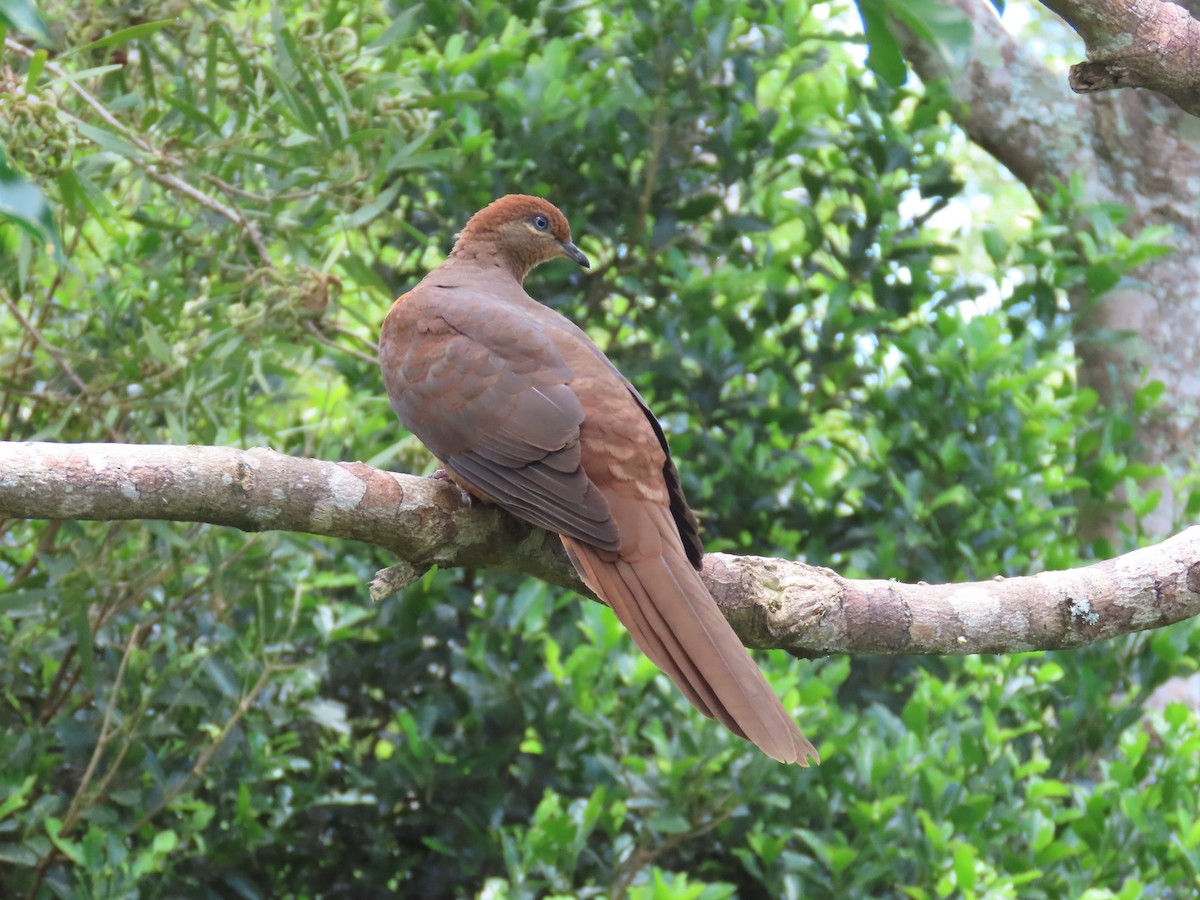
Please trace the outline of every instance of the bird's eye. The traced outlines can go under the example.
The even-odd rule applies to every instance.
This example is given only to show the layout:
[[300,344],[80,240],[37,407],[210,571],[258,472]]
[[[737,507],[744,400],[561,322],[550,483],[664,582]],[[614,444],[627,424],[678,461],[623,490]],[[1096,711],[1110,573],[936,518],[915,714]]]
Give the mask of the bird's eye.
[[544,231],[548,230],[549,226],[549,222],[546,216],[542,215],[535,215],[532,220],[533,225],[539,230]]

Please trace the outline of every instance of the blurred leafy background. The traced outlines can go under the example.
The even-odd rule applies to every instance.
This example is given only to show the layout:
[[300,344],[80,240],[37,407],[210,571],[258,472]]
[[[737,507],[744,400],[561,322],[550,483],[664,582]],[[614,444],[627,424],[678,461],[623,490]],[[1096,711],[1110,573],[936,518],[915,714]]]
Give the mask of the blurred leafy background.
[[[1077,499],[1145,476],[1131,458],[1138,420],[1159,398],[1150,384],[1138,409],[1106,410],[1075,382],[1061,298],[1080,283],[1099,293],[1156,250],[1109,227],[1118,210],[1086,208],[1070,185],[1044,214],[1005,176],[970,161],[937,87],[892,87],[870,70],[843,1],[655,0],[625,5],[488,0],[442,4],[197,0],[49,3],[4,0],[0,19],[11,27],[0,73],[0,429],[2,439],[232,445],[429,472],[432,461],[395,423],[370,354],[390,300],[437,262],[469,214],[504,192],[541,193],[563,206],[594,271],[547,265],[530,279],[531,292],[586,326],[661,416],[711,549],[799,558],[851,575],[937,581],[1073,566],[1091,554],[1073,534]],[[1181,896],[1198,886],[1196,719],[1179,705],[1145,723],[1140,705],[1158,683],[1195,670],[1199,639],[1189,624],[1080,651],[990,658],[793,660],[778,652],[759,659],[826,761],[814,771],[779,767],[690,710],[601,607],[537,582],[483,572],[439,571],[377,608],[363,586],[389,559],[380,550],[293,534],[253,534],[189,524],[5,521],[0,534],[0,895],[17,897],[230,896],[1031,897]],[[998,198],[991,217],[970,214],[965,180]]]

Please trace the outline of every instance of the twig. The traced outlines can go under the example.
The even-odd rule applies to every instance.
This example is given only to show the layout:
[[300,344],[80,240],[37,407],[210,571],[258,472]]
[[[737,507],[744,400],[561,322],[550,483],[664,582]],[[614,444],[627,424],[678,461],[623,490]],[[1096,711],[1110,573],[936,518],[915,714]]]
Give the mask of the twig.
[[304,326],[320,343],[345,353],[373,366],[378,365],[378,359],[354,348],[341,345],[326,336],[312,320],[304,320]]
[[41,554],[49,552],[52,547],[56,537],[63,524],[63,520],[51,520],[49,524],[45,529],[34,551],[30,555],[29,559],[18,569],[8,581],[6,587],[10,591],[17,590],[36,567]]
[[[239,209],[205,193],[176,175],[159,167],[179,168],[180,163],[160,148],[154,146],[118,120],[99,100],[76,81],[68,78],[64,69],[56,63],[47,61],[44,70],[65,80],[68,85],[100,118],[108,126],[154,161],[134,156],[127,157],[130,163],[140,169],[153,181],[192,200],[201,206],[239,226],[253,245],[264,270],[278,271],[258,227]],[[228,183],[214,175],[208,174],[205,178],[223,192],[245,196],[261,203],[287,199],[298,199],[327,192],[321,190],[294,192],[273,198],[249,192]],[[305,323],[306,330],[320,343],[348,354],[373,366],[377,364],[377,357],[339,344],[321,332],[320,328],[310,321]],[[5,48],[28,58],[33,56],[34,51],[7,37],[4,43]],[[345,332],[335,325],[335,330],[350,335],[376,352],[373,342],[349,332]],[[83,124],[81,120],[67,112],[60,111],[65,118],[77,124]],[[361,182],[366,176],[360,176],[349,183]],[[80,381],[81,390],[87,391]]]
[[323,327],[328,328],[337,334],[360,342],[371,353],[371,359],[376,363],[378,359],[379,346],[376,342],[347,328],[333,321],[327,321],[322,323]]
[[16,303],[5,292],[0,292],[0,298],[25,330],[56,362],[72,382],[76,385],[83,396],[87,397],[90,392],[88,385],[82,380],[58,349],[45,338],[37,328],[24,314]]
[[626,864],[614,879],[612,893],[615,900],[625,897],[631,884],[641,870],[685,843],[702,836],[717,827],[729,818],[736,805],[729,802],[735,798],[731,791],[725,794],[715,806],[716,810],[708,820],[683,832],[669,835],[654,847],[649,849],[643,844],[634,848]]
[[658,93],[650,129],[651,148],[649,158],[643,169],[643,184],[638,199],[638,215],[635,221],[631,243],[634,246],[640,245],[645,237],[647,220],[650,216],[662,161],[662,155],[668,131],[667,115],[670,104],[670,97],[666,82],[670,64],[663,59],[662,45],[660,45],[658,70],[659,80]]
[[[206,194],[174,175],[160,170],[154,164],[135,157],[128,157],[129,161],[143,171],[153,180],[188,197],[204,207],[236,224],[243,229],[266,267],[274,268],[274,263],[256,226],[239,211]],[[164,151],[152,145],[113,116],[97,98],[68,76],[65,70],[54,62],[47,61],[44,66],[45,70],[64,79],[68,86],[110,127],[140,150],[164,164],[174,167],[179,164]],[[5,38],[5,48],[28,58],[34,56],[34,51],[9,38]],[[81,120],[63,111],[65,117],[80,125]]]
[[[7,422],[4,434],[4,440],[10,439],[16,424],[16,417],[12,414],[17,405],[16,397],[26,396],[32,399],[52,399],[48,397],[43,398],[38,392],[29,392],[8,388],[7,395],[0,404],[0,421]],[[43,300],[37,316],[35,324],[39,327],[44,324],[46,313],[67,269],[66,265],[60,265],[55,268],[54,274],[43,296]],[[26,332],[13,355],[9,376],[10,384],[20,384],[22,380],[18,375],[25,349],[30,338]],[[81,237],[82,229],[77,228],[64,249],[64,258],[70,261]]]
[[109,729],[127,666],[144,626],[139,623],[134,626],[126,642],[123,655],[110,690],[110,694],[103,718],[100,732],[95,748],[62,822],[61,835],[66,835],[71,831],[78,820],[84,804],[84,796],[106,747],[110,736]]
[[[268,204],[308,199],[315,196],[334,197],[336,193],[325,188],[316,188],[286,192],[271,196],[253,192],[229,183],[217,176],[206,172],[204,179],[215,186],[223,192],[230,195],[236,195],[245,199],[264,204]],[[367,173],[362,173],[342,183],[352,185],[366,181],[369,177]]]
[[200,776],[233,730],[251,707],[274,673],[276,667],[268,665],[263,669],[255,683],[247,694],[243,696],[234,712],[225,723],[218,735],[200,755],[186,776],[164,793],[158,803],[144,814],[130,830],[135,833],[161,812],[189,786],[191,782]]

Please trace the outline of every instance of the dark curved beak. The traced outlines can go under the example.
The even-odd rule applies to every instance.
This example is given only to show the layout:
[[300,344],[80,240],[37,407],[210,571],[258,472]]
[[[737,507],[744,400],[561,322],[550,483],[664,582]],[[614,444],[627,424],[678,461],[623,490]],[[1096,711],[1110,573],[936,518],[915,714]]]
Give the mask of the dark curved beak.
[[574,243],[569,241],[566,241],[561,244],[564,255],[586,269],[590,269],[590,263],[586,255],[582,253]]

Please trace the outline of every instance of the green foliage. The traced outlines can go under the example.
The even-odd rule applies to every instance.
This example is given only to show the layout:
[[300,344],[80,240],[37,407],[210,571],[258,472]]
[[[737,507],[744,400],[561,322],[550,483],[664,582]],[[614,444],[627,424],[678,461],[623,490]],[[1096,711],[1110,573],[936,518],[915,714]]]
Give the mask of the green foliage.
[[[508,190],[545,194],[564,206],[595,271],[546,266],[530,290],[587,326],[660,413],[712,549],[801,557],[853,575],[933,580],[1019,574],[1080,561],[1071,526],[1077,493],[1139,478],[1130,447],[1142,409],[1110,413],[1074,384],[1060,308],[1065,289],[1105,290],[1154,250],[1153,238],[1123,239],[1100,215],[1079,239],[1062,239],[1078,197],[1022,233],[989,229],[983,242],[995,268],[968,276],[932,221],[959,193],[943,97],[876,83],[835,34],[844,6],[672,0],[608,7],[533,2],[393,5],[333,2],[46,6],[61,54],[8,53],[14,79],[0,82],[0,118],[9,168],[41,191],[61,235],[65,266],[43,251],[49,227],[38,208],[0,236],[0,431],[5,439],[226,444],[424,471],[432,461],[393,421],[370,350],[389,301],[437,261],[469,213]],[[766,653],[765,670],[826,759],[818,770],[783,769],[695,713],[630,643],[607,610],[538,583],[490,573],[436,572],[377,609],[363,587],[387,555],[365,547],[183,524],[0,522],[0,883],[4,896],[688,896],[1171,896],[1196,886],[1195,720],[1176,707],[1147,727],[1139,705],[1153,685],[1196,667],[1197,639],[1185,627],[1075,653],[960,660],[798,660]]]
[[61,247],[50,208],[42,191],[35,185],[25,180],[8,166],[2,146],[0,149],[0,221],[8,221],[23,229],[27,234],[45,247],[51,247],[61,254]]
[[0,0],[0,33],[4,30],[2,26],[7,26],[18,32],[23,33],[32,37],[42,44],[50,44],[51,40],[44,23],[33,3],[28,0]]
[[[868,46],[867,67],[885,83],[893,87],[900,87],[908,78],[908,67],[896,34],[898,23],[940,56],[948,71],[958,72],[971,61],[973,28],[970,18],[954,4],[939,3],[935,0],[854,0],[862,23],[864,37]],[[996,7],[1003,14],[1003,0],[997,0]]]

